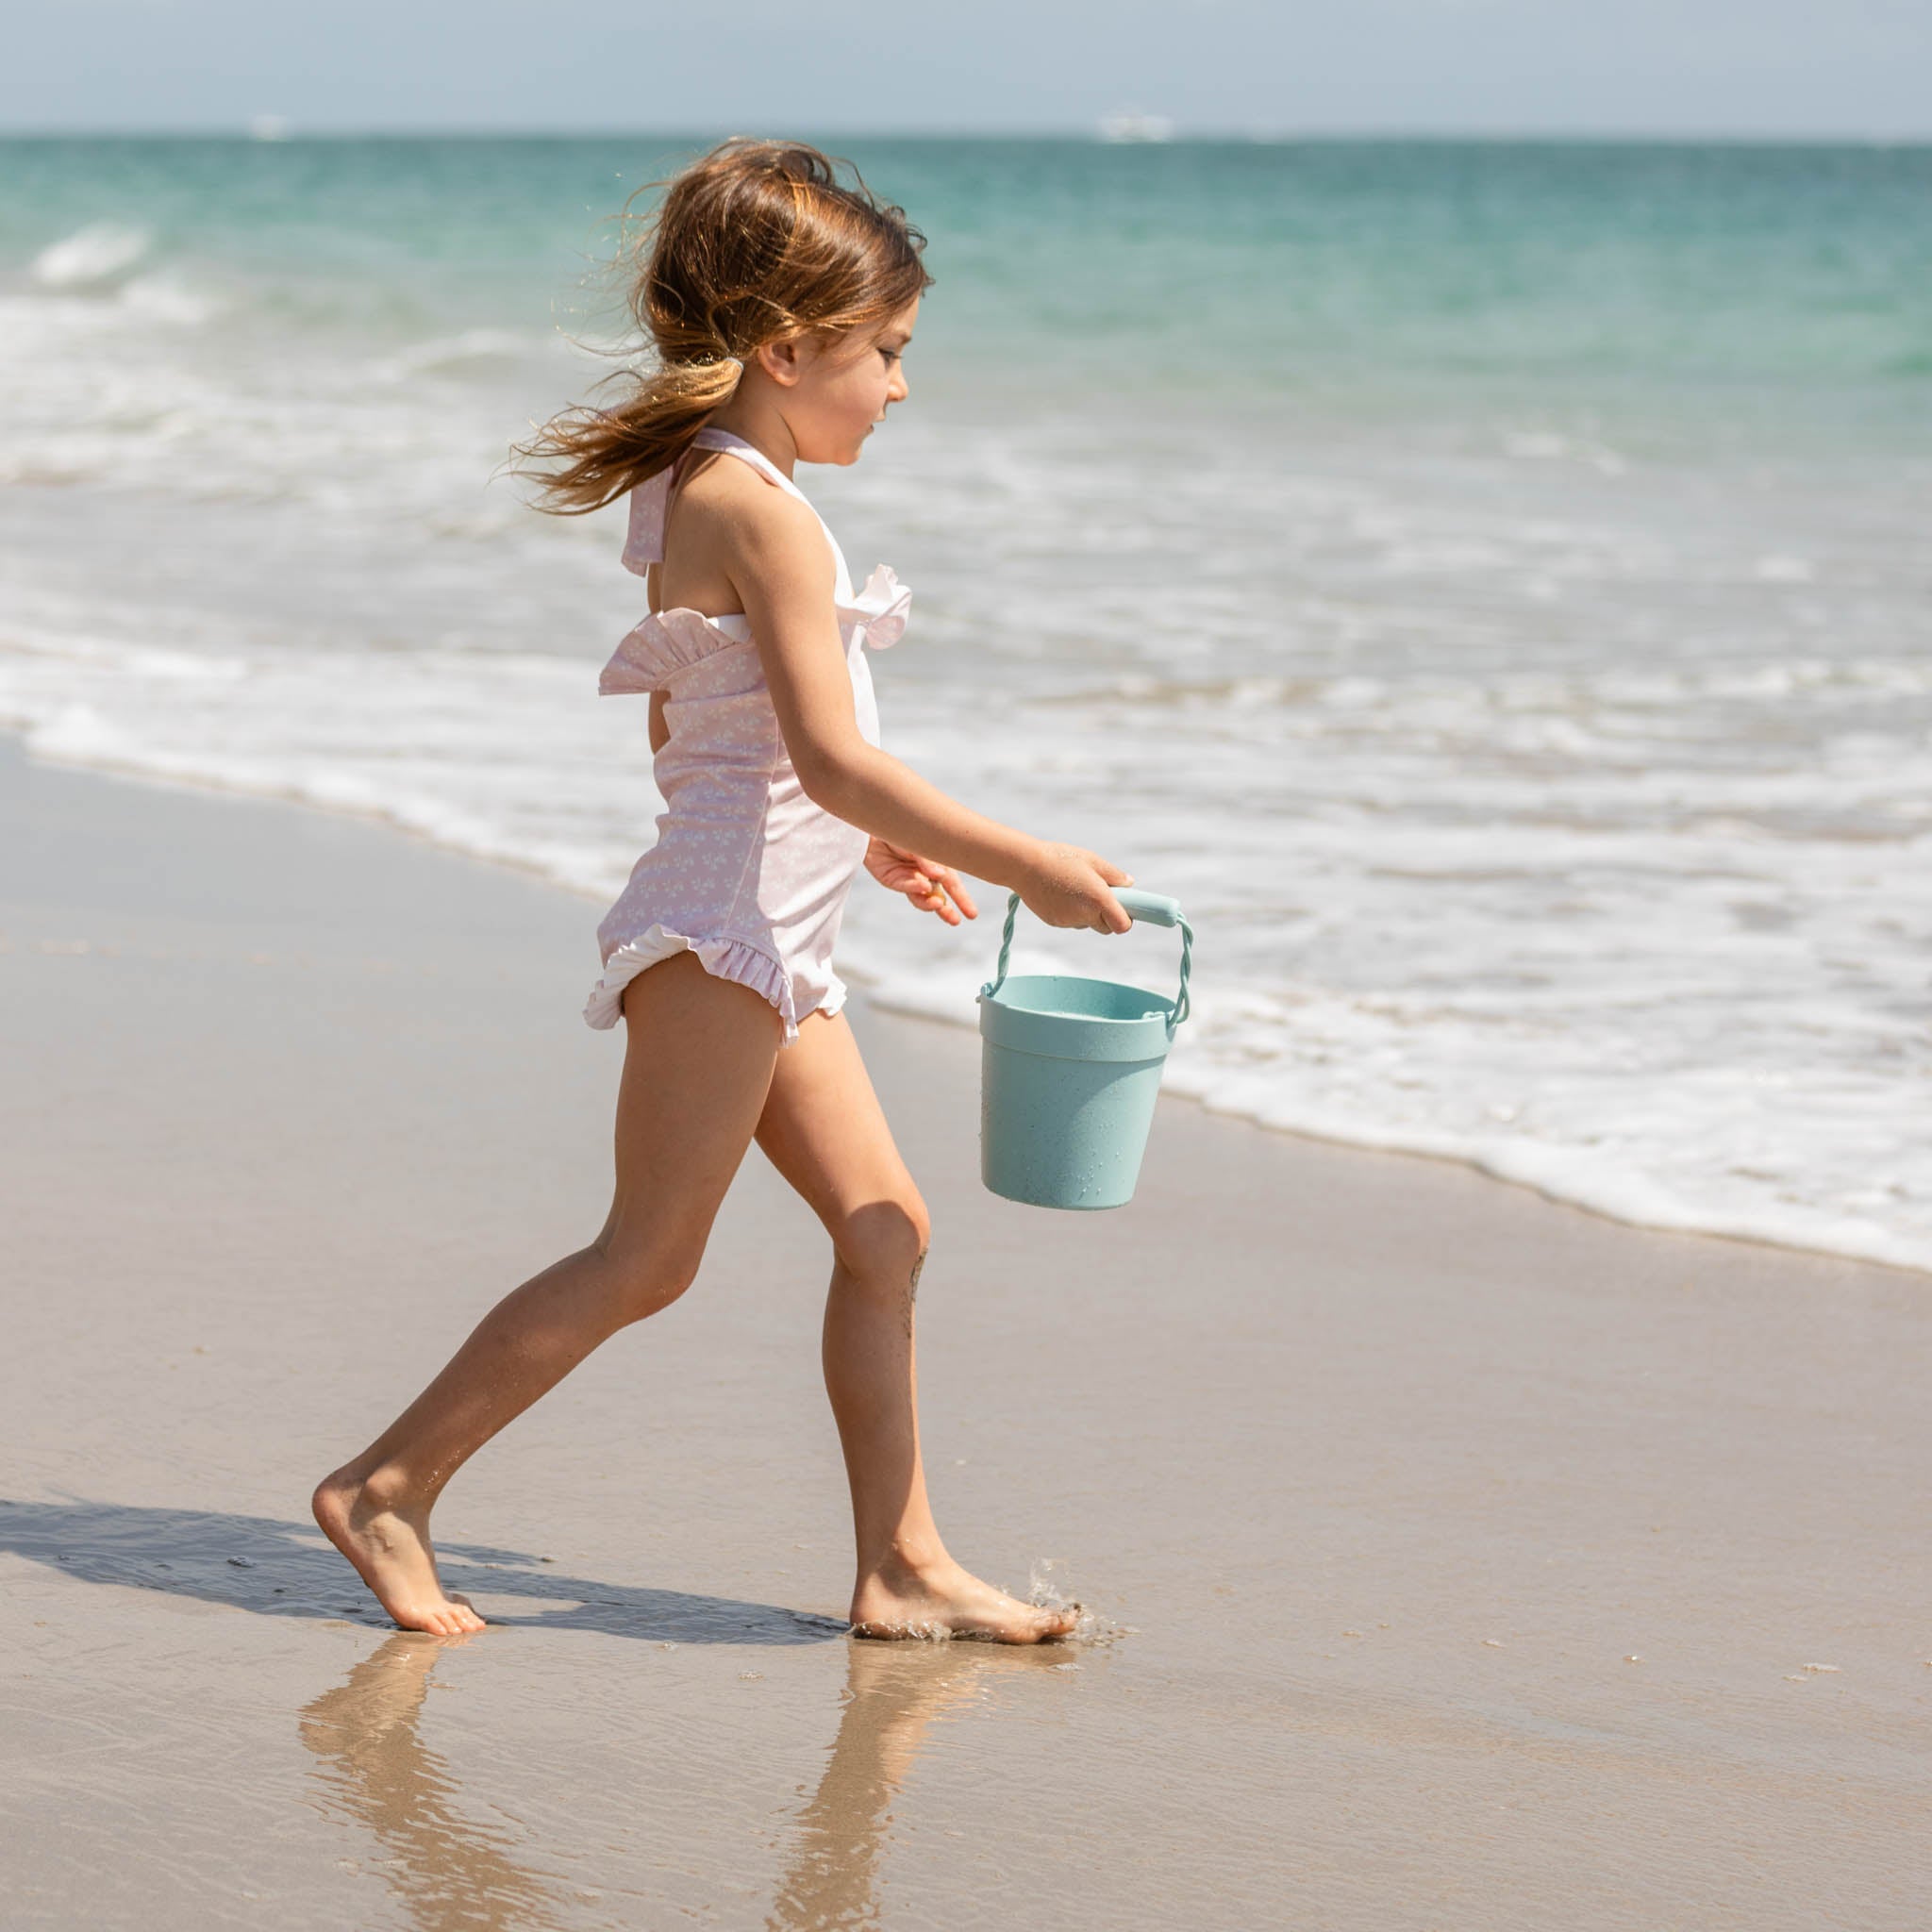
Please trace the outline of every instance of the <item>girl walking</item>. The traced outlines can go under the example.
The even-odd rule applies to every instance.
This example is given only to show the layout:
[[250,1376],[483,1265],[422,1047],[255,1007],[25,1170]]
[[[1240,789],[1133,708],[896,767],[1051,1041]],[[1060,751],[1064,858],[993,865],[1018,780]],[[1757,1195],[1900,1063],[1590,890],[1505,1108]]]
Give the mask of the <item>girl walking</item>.
[[851,1487],[858,1560],[849,1615],[856,1633],[875,1637],[967,1636],[1026,1643],[1064,1636],[1075,1614],[1020,1603],[971,1574],[948,1555],[927,1505],[917,1428],[913,1308],[928,1242],[927,1212],[882,1114],[847,1021],[832,950],[858,868],[953,926],[977,912],[955,868],[1011,889],[1048,924],[1124,933],[1130,921],[1111,891],[1132,879],[1091,851],[1029,836],[969,810],[882,750],[866,649],[893,644],[905,627],[910,594],[883,566],[856,591],[839,546],[793,479],[797,463],[855,463],[874,427],[908,392],[902,367],[927,276],[919,233],[812,147],[734,140],[696,162],[669,187],[641,263],[631,303],[658,363],[618,408],[567,413],[523,453],[546,463],[547,508],[578,514],[630,493],[625,566],[645,576],[650,611],[605,667],[600,690],[649,695],[649,739],[667,811],[599,934],[604,967],[585,1011],[591,1026],[625,1025],[612,1206],[598,1236],[507,1295],[397,1421],[315,1491],[315,1517],[400,1626],[451,1635],[482,1627],[482,1618],[439,1581],[428,1527],[434,1503],[462,1462],[612,1334],[673,1303],[694,1281],[715,1213],[752,1140],[822,1219],[834,1247],[822,1356]]

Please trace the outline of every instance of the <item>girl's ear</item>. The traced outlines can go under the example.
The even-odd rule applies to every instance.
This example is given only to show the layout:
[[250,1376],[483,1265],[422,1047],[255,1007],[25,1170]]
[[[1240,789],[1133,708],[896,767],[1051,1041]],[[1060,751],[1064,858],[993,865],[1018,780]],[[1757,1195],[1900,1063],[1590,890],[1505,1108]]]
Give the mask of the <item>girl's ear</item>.
[[761,344],[755,352],[755,358],[759,369],[775,383],[786,388],[795,386],[803,375],[806,358],[806,338],[792,337]]

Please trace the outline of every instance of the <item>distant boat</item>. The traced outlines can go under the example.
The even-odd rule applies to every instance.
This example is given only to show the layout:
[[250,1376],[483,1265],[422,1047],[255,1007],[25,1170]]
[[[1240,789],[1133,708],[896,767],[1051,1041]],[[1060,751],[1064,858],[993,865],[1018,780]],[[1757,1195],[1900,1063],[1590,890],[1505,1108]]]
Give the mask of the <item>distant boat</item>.
[[1108,143],[1166,142],[1173,139],[1174,131],[1174,120],[1166,116],[1144,113],[1136,108],[1127,108],[1102,117],[1098,125],[1099,139]]
[[279,142],[287,140],[290,134],[289,125],[285,117],[275,113],[258,113],[250,117],[248,125],[250,137],[257,142]]

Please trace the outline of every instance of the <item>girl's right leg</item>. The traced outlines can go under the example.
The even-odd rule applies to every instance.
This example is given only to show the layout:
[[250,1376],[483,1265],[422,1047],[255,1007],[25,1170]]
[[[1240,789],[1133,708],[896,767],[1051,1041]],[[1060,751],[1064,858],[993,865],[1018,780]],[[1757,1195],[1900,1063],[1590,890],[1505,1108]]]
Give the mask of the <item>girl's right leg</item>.
[[400,1626],[451,1636],[484,1626],[474,1609],[441,1588],[428,1532],[429,1513],[446,1483],[467,1458],[618,1329],[671,1304],[693,1280],[714,1219],[765,1107],[782,1036],[780,1017],[758,992],[708,974],[694,955],[683,952],[645,971],[625,989],[626,1053],[617,1112],[615,1195],[607,1224],[593,1241],[525,1283],[493,1307],[437,1377],[368,1449],[322,1482],[313,1501],[317,1520]]
[[757,1139],[774,1166],[819,1215],[831,1237],[835,1255],[822,1338],[825,1382],[843,1446],[853,1503],[857,1568],[849,1619],[861,1637],[915,1637],[952,1633],[1027,1645],[1073,1634],[1079,1606],[1055,1608],[1025,1604],[976,1577],[951,1557],[940,1536],[928,1501],[919,1439],[913,1313],[929,1233],[926,1208],[895,1144],[845,1016],[808,1015],[774,1074]]

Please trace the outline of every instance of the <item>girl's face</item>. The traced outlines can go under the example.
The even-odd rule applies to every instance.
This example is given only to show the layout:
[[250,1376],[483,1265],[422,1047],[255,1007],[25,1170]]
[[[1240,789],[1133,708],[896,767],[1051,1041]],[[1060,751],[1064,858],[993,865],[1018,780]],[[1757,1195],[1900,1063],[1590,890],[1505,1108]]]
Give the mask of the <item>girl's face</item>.
[[879,325],[828,338],[811,338],[760,351],[759,363],[781,388],[780,408],[794,440],[798,459],[808,463],[848,465],[857,461],[873,428],[884,420],[887,408],[908,394],[902,360],[918,318],[919,298]]

